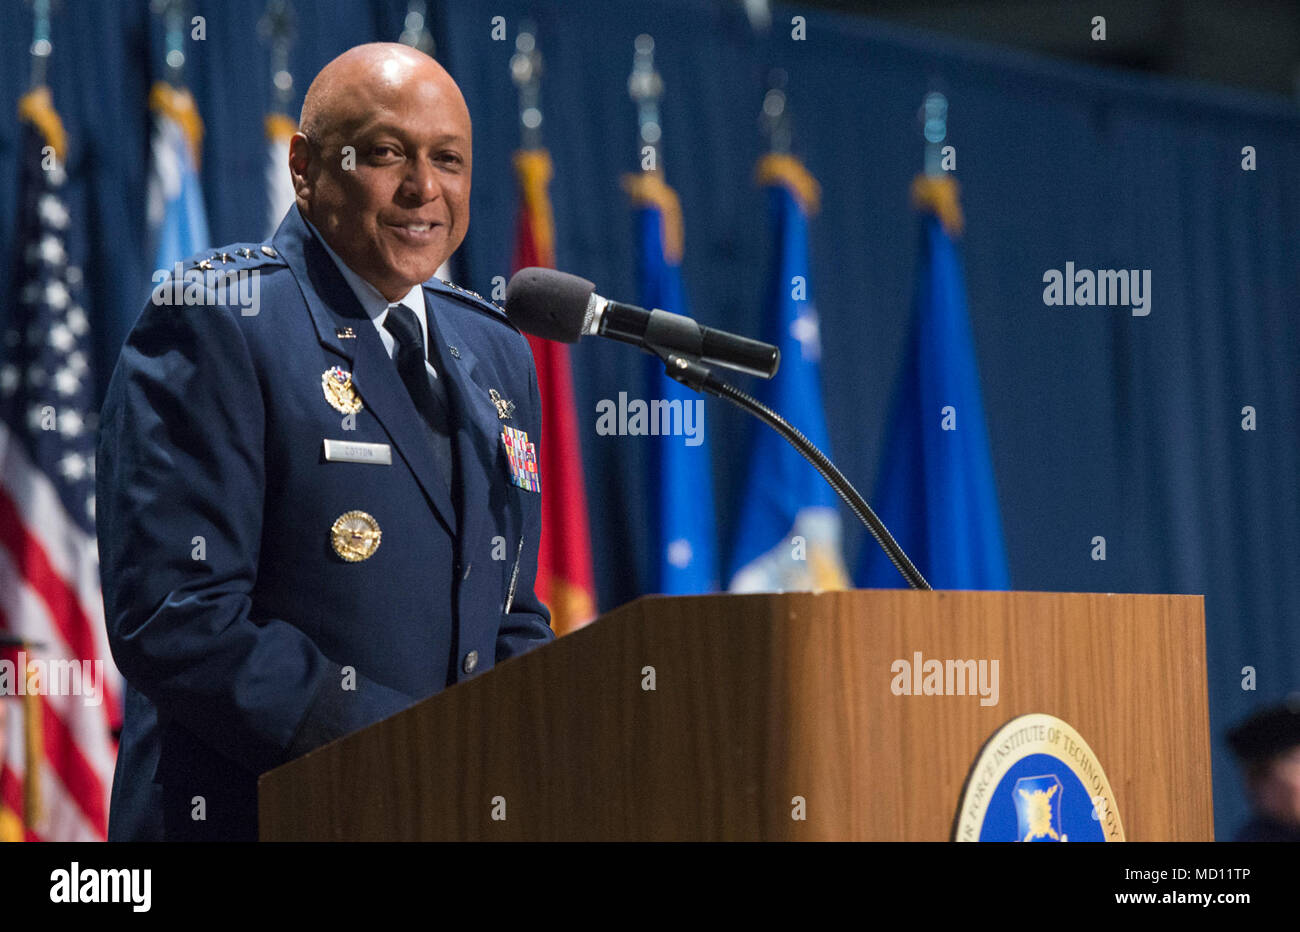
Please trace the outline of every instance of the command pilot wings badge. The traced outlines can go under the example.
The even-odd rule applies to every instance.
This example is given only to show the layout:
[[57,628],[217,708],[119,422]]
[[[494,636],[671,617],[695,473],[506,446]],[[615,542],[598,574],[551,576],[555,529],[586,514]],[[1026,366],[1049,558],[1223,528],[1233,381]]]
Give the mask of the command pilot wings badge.
[[498,393],[496,389],[489,389],[489,395],[491,400],[496,408],[499,420],[503,420],[510,419],[514,411],[515,405],[512,401],[505,399]]
[[338,411],[344,414],[357,414],[362,408],[362,402],[353,385],[351,373],[336,365],[323,373],[321,379],[326,401]]

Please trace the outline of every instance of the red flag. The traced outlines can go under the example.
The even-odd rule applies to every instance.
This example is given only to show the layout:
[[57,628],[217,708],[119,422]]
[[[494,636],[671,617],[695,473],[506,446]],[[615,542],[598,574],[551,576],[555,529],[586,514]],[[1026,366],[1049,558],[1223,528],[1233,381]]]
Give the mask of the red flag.
[[[553,629],[560,636],[589,623],[595,613],[594,577],[576,410],[567,345],[528,336],[537,371],[543,414],[543,434],[538,450],[540,462],[542,505],[542,523],[537,580],[537,596],[550,607]],[[553,171],[549,155],[544,149],[517,152],[514,161],[521,194],[513,270],[531,266],[554,267],[554,229],[548,186]]]

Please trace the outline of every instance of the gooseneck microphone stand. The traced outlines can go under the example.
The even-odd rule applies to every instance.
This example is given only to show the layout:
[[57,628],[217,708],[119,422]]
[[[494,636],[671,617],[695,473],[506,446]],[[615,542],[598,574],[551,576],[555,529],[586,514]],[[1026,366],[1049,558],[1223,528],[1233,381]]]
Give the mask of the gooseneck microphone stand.
[[774,429],[788,442],[815,468],[866,527],[912,589],[928,590],[932,588],[863,497],[832,462],[810,441],[781,415],[741,390],[713,376],[712,371],[697,358],[657,347],[650,342],[651,334],[647,332],[646,351],[655,353],[665,364],[667,375],[696,392],[703,392],[728,401],[749,412]]

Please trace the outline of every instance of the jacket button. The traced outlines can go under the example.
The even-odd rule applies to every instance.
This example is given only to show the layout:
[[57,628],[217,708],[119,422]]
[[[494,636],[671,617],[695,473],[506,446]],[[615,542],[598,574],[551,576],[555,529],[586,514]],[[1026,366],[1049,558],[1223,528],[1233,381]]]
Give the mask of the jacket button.
[[476,650],[471,650],[466,655],[463,661],[462,667],[464,674],[472,674],[477,667],[478,659],[478,654]]

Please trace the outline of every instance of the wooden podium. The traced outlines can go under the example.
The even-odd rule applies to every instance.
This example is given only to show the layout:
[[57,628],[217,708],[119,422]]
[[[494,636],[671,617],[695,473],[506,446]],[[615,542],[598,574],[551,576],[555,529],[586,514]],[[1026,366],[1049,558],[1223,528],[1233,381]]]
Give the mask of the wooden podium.
[[[1048,713],[1065,720],[1085,738],[1108,775],[1128,840],[1213,840],[1203,602],[1200,596],[869,590],[845,592],[643,598],[607,614],[590,626],[261,776],[260,835],[267,840],[949,840],[965,780],[984,743],[1007,721],[1026,712]],[[895,695],[891,665],[919,654],[926,659],[998,659],[998,702],[988,706],[972,695]],[[804,798],[806,820],[792,820],[792,798]]]

